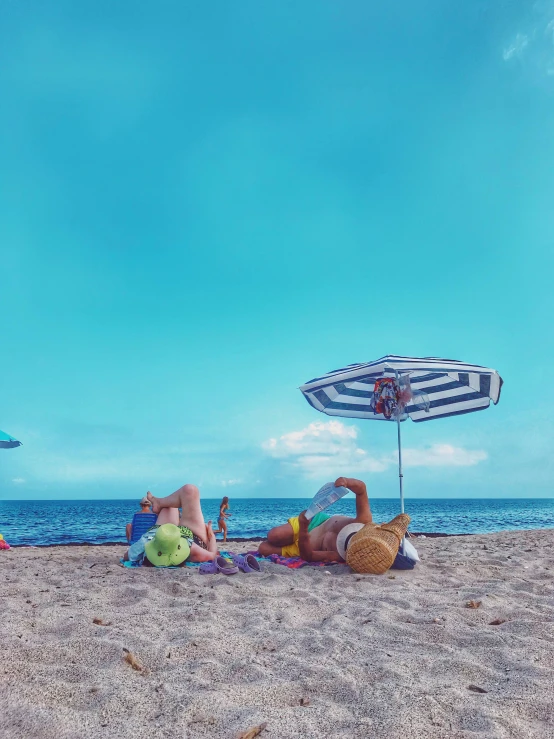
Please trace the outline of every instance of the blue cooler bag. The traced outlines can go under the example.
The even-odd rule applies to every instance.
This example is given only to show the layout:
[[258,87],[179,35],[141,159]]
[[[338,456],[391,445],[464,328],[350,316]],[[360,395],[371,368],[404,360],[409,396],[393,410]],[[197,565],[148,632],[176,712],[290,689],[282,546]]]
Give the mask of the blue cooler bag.
[[403,538],[399,548],[399,550],[391,569],[402,569],[404,570],[413,569],[420,560],[416,548],[405,538]]

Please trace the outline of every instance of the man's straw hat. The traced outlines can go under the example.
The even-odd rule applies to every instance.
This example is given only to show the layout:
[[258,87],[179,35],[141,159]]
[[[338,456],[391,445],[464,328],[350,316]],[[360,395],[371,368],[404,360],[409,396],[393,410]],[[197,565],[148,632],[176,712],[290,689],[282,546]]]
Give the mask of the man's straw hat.
[[337,536],[336,547],[337,550],[341,559],[346,560],[346,552],[349,544],[354,534],[361,530],[365,525],[362,523],[351,523],[343,527]]
[[406,514],[399,514],[391,522],[377,526],[370,524],[365,525],[362,529],[351,537],[346,554],[347,564],[357,573],[382,574],[388,570],[394,562],[402,539],[405,535],[411,518]]

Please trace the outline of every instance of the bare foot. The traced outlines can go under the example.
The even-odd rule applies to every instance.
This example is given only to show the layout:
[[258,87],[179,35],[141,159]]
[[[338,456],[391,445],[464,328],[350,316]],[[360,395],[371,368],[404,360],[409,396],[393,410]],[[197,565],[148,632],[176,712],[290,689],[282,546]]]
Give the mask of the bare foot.
[[158,500],[155,496],[152,495],[150,491],[147,492],[147,497],[150,502],[152,506],[152,512],[156,514],[159,514],[161,507]]

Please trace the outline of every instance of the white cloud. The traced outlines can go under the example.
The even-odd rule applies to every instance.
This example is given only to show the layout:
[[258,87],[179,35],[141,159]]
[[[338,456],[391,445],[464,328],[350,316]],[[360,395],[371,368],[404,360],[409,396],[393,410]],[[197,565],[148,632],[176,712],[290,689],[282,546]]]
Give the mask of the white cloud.
[[[347,426],[339,421],[313,422],[304,429],[287,433],[278,438],[271,438],[262,444],[263,449],[273,458],[282,461],[284,465],[309,477],[329,477],[352,474],[380,473],[397,464],[397,452],[373,455],[357,445],[358,429],[354,426]],[[416,449],[408,448],[403,450],[403,462],[405,467],[449,467],[472,466],[487,458],[486,452],[479,450],[469,450],[447,444],[436,444],[424,449]]]
[[516,58],[521,57],[525,49],[528,45],[529,41],[527,35],[518,33],[513,41],[509,46],[504,49],[503,53],[503,57],[504,61],[508,61],[513,58],[516,57]]
[[390,465],[387,459],[372,456],[357,446],[358,429],[354,426],[345,426],[341,421],[330,421],[328,422],[314,422],[302,430],[289,432],[278,438],[271,438],[262,445],[269,455],[284,462],[288,466],[300,471],[308,477],[317,477],[326,476],[331,478],[340,474],[382,472]]
[[271,438],[261,446],[274,458],[283,460],[286,465],[302,472],[308,477],[335,476],[353,470],[360,472],[378,472],[386,470],[387,464],[381,460],[370,456],[356,444],[358,428],[346,426],[340,421],[331,421],[327,422],[314,422],[304,429],[287,433],[278,438]]
[[358,432],[356,427],[348,427],[338,421],[331,421],[327,422],[314,422],[304,429],[287,433],[277,439],[272,438],[262,444],[263,448],[271,452],[273,457],[281,457],[320,451],[323,445],[328,450],[329,445],[350,446],[352,440],[356,440]]
[[535,82],[540,82],[544,74],[551,77],[554,72],[554,0],[539,0],[532,4],[531,13],[526,12],[523,20],[525,27],[517,33],[511,42],[504,47],[502,55],[504,61],[511,64],[517,61],[524,63],[530,79]]
[[25,478],[17,477],[12,479],[12,483],[18,484],[22,484],[26,482]]
[[240,479],[230,479],[228,480],[222,480],[220,484],[224,487],[240,484],[244,481]]
[[487,453],[482,450],[468,450],[461,447],[457,447],[447,444],[435,444],[426,449],[407,449],[403,451],[403,464],[407,467],[415,467],[419,466],[424,467],[449,466],[459,467],[460,466],[472,466],[487,459]]

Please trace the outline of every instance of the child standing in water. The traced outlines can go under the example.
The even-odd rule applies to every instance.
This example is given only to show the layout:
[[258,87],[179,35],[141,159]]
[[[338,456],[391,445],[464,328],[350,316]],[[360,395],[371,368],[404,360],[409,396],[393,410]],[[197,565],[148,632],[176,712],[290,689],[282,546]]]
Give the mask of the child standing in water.
[[227,496],[226,496],[221,500],[218,522],[218,529],[213,534],[223,533],[223,542],[226,542],[227,538],[227,526],[226,519],[232,515],[232,514],[228,512],[229,508],[229,500]]

